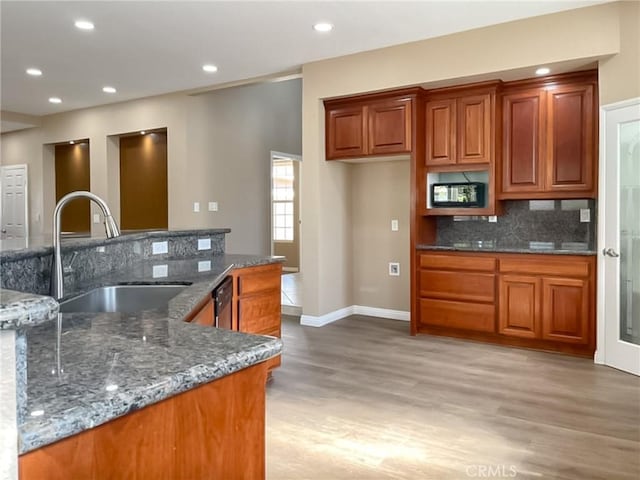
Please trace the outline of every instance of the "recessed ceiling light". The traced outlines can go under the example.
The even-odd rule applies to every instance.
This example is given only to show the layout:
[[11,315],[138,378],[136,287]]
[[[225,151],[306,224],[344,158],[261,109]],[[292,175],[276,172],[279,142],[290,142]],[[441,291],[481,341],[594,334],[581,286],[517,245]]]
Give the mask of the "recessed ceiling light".
[[73,141],[69,141],[69,145],[70,144],[72,145],[76,143],[72,140]]
[[33,76],[40,76],[42,75],[42,71],[40,69],[36,68],[28,68],[26,71],[27,74]]
[[539,68],[535,71],[536,75],[545,75],[549,73],[550,73],[550,69],[546,67],[542,67],[540,68]]
[[216,71],[218,70],[217,66],[210,64],[206,64],[202,66],[203,71],[210,73],[218,72]]
[[141,136],[142,135],[145,135],[146,133],[146,131],[142,130],[144,131],[140,131]]
[[75,26],[79,29],[84,30],[93,30],[95,25],[91,22],[86,20],[79,20],[75,22]]
[[320,32],[325,33],[330,31],[333,29],[333,25],[329,23],[325,22],[320,22],[315,24],[314,24],[313,28],[318,32]]
[[114,87],[108,86],[104,86],[106,87],[103,87],[102,91],[106,93],[116,93],[116,89]]
[[58,97],[50,97],[49,100],[50,103],[58,104],[62,103],[62,100]]

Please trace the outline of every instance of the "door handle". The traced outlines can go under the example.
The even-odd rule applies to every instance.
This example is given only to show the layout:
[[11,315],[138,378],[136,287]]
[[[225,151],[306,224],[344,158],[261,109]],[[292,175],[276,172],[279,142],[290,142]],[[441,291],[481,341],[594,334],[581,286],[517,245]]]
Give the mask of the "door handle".
[[603,250],[603,254],[607,256],[615,258],[620,257],[620,255],[612,248],[604,248]]

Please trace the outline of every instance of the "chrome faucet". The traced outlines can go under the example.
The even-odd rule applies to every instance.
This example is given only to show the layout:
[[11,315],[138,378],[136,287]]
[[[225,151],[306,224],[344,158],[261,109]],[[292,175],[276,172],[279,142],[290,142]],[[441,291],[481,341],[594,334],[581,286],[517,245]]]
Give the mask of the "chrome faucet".
[[106,236],[108,238],[118,237],[120,233],[118,226],[112,216],[109,208],[103,199],[92,193],[87,191],[74,191],[62,197],[58,202],[55,208],[53,216],[53,224],[54,228],[53,237],[53,246],[54,250],[52,266],[51,285],[51,295],[57,300],[64,297],[63,272],[60,242],[61,234],[61,211],[68,202],[77,198],[88,198],[97,204],[101,209],[104,216],[104,221]]

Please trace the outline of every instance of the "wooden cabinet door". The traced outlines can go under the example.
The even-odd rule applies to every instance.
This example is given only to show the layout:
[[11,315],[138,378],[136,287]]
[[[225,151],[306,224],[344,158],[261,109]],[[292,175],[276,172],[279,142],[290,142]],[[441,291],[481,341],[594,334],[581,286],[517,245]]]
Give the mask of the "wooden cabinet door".
[[588,343],[590,338],[589,331],[589,283],[587,279],[557,278],[542,278],[542,326],[544,339],[572,343]]
[[327,159],[331,159],[362,156],[367,153],[367,135],[365,107],[361,106],[350,106],[330,109],[326,113],[326,128],[328,129],[326,139],[326,155]]
[[540,89],[503,95],[503,169],[502,192],[534,193],[542,191],[544,187],[543,156],[545,152],[543,142],[545,110],[545,91]]
[[448,100],[432,101],[426,103],[426,157],[425,161],[426,165],[447,165],[456,163],[456,103],[455,99],[446,99]]
[[584,191],[594,195],[594,142],[595,130],[593,110],[594,106],[594,87],[590,84],[584,85],[563,85],[549,91],[547,97],[548,118],[547,122],[546,183],[546,190],[562,192],[567,191]]
[[412,101],[409,97],[404,99],[394,99],[375,103],[368,106],[368,154],[375,155],[402,153],[411,151],[411,129]]
[[491,94],[485,94],[458,98],[457,103],[457,126],[456,130],[457,144],[457,163],[489,163],[491,159],[492,145],[491,139],[492,133]]
[[501,275],[499,282],[499,334],[528,338],[539,338],[541,334],[540,316],[541,284],[541,279],[537,277],[509,275]]

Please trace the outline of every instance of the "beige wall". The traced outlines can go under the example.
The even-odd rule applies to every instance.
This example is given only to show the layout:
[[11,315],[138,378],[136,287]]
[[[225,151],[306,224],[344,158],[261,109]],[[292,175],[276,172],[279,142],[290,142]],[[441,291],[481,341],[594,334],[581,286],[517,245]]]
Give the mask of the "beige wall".
[[[216,91],[196,96],[189,96],[179,93],[43,117],[41,127],[1,135],[2,162],[7,164],[28,163],[30,182],[30,227],[33,234],[51,233],[51,217],[54,206],[52,156],[48,144],[83,138],[89,138],[91,150],[91,190],[113,206],[115,217],[119,220],[118,146],[112,135],[154,128],[167,127],[168,170],[169,228],[228,227],[233,230],[227,239],[227,251],[265,254],[270,252],[269,221],[269,166],[271,149],[299,154],[301,150],[301,80],[292,80],[286,82],[266,83]],[[220,212],[207,212],[207,201],[218,201]],[[201,211],[195,214],[191,208],[196,200],[201,203]],[[93,233],[101,233],[101,225],[93,225]]]
[[[357,305],[407,311],[410,303],[409,266],[410,240],[409,216],[410,198],[410,160],[405,160],[367,164],[353,164],[351,175],[351,214],[353,234],[351,249],[353,261],[353,303]],[[397,277],[388,275],[388,262],[399,262],[401,275]],[[399,230],[395,232],[390,230],[392,218],[398,220]]]
[[[630,69],[637,68],[639,58],[631,56],[638,46],[631,46],[638,34],[631,31],[638,26],[628,17],[637,11],[637,5],[613,3],[513,22],[409,44],[303,65],[303,177],[316,182],[306,181],[302,194],[303,235],[302,268],[304,275],[304,314],[321,315],[355,304],[355,292],[361,285],[353,285],[352,278],[364,278],[366,272],[354,267],[367,265],[364,251],[352,247],[353,214],[348,189],[352,186],[350,166],[337,162],[326,162],[324,151],[324,112],[321,99],[337,96],[457,79],[463,84],[465,78],[490,74],[500,77],[500,73],[546,64],[569,62],[587,63],[615,55],[622,50],[625,59],[621,63],[612,59],[602,63],[601,97],[605,99],[638,95],[637,77],[628,74]],[[372,193],[390,188],[386,178],[377,178],[367,186]],[[382,270],[377,277],[368,279],[369,284],[381,290],[388,280],[386,270]],[[408,300],[402,309],[409,310]],[[381,307],[393,308],[391,303]]]

